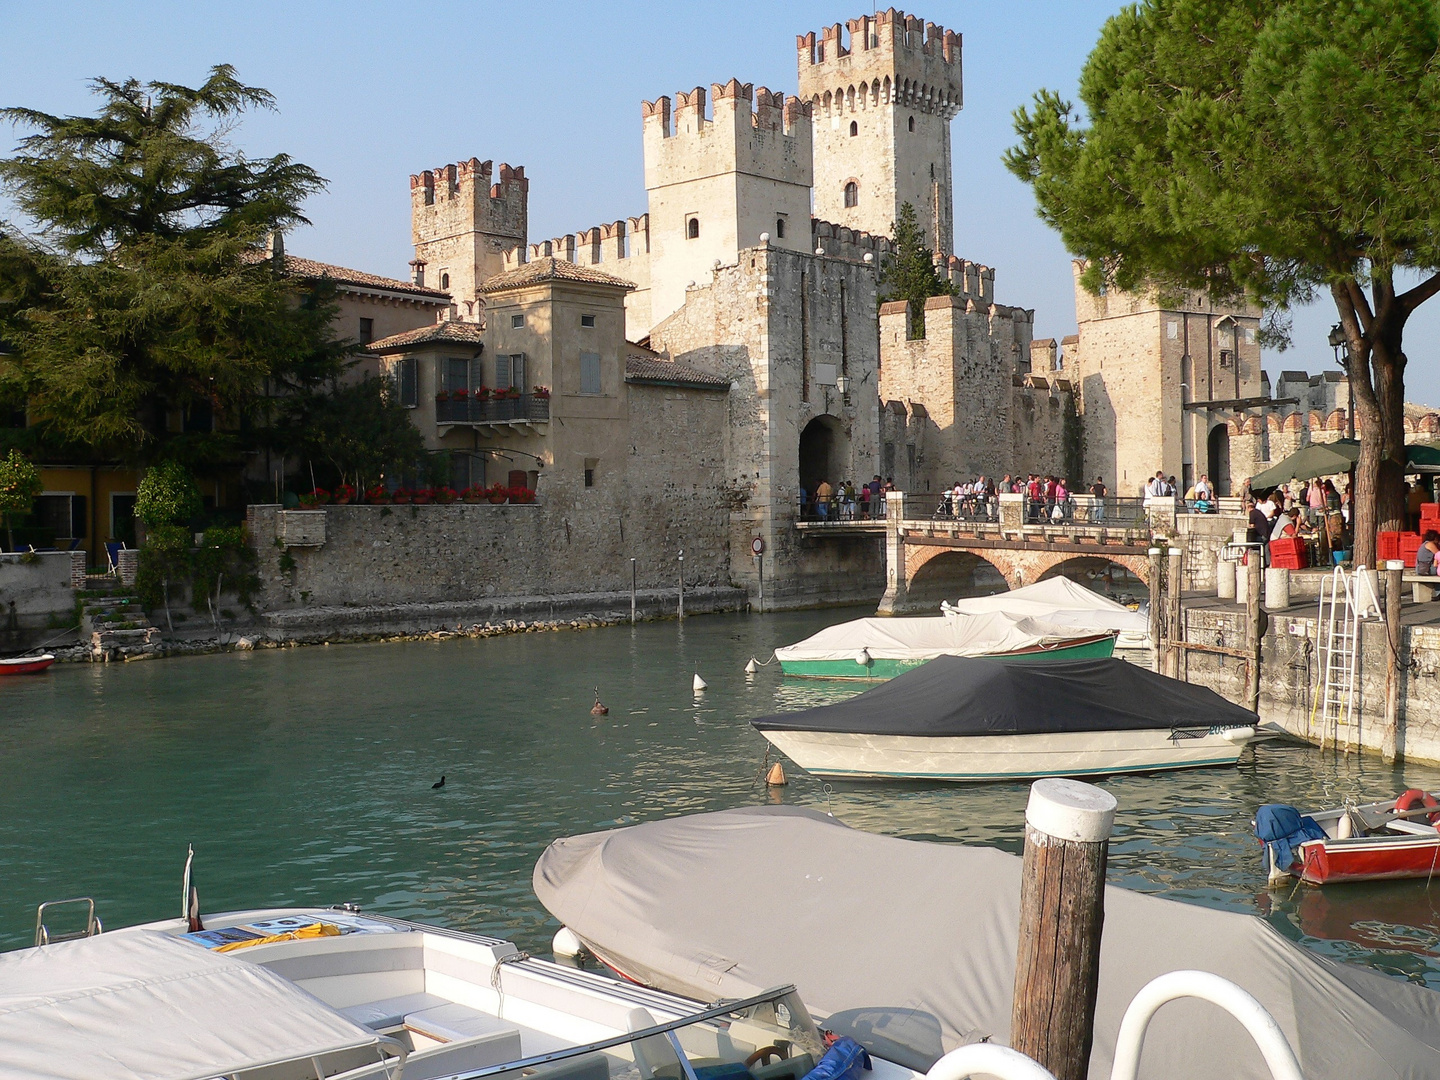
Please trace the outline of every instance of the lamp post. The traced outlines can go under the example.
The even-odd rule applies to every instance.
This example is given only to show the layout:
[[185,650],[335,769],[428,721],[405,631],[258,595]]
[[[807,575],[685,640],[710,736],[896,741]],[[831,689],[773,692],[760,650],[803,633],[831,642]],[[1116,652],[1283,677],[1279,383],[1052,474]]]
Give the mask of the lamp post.
[[1348,341],[1341,326],[1338,322],[1331,330],[1328,336],[1328,341],[1334,352],[1336,362],[1341,365],[1346,374],[1347,388],[1347,438],[1353,440],[1355,436],[1353,377],[1351,369],[1351,355]]

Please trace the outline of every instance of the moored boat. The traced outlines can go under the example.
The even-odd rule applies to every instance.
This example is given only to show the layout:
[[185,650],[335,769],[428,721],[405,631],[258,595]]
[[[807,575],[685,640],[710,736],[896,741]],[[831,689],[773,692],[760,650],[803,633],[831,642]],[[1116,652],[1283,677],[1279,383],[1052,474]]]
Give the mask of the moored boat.
[[[0,1075],[63,1080],[108,1076],[147,1080],[190,1080],[221,1076],[258,1080],[321,1080],[338,1075],[353,1080],[491,1075],[503,1080],[634,1080],[667,1076],[726,1080],[799,1080],[827,1054],[826,1044],[791,986],[710,1005],[532,957],[498,939],[345,909],[266,909],[207,916],[200,930],[179,919],[99,933],[91,905],[89,934],[0,955]],[[910,1070],[877,1060],[877,1080],[915,1080]]]
[[1208,689],[1170,679],[1116,659],[1060,660],[1048,658],[1019,663],[1009,659],[943,656],[855,697],[829,705],[755,719],[750,722],[773,745],[806,771],[825,777],[990,781],[1055,776],[1081,777],[1235,764],[1245,747],[1259,738],[1257,716]]
[[1083,633],[1072,627],[1053,626],[1039,619],[993,613],[971,617],[864,618],[830,626],[802,641],[775,650],[783,675],[797,677],[885,681],[941,656],[1000,656],[1020,660],[1102,658],[1112,655],[1115,644],[1114,632]]
[[46,653],[36,656],[28,656],[0,659],[0,676],[6,676],[32,674],[41,672],[53,665],[56,659],[53,654]]
[[1436,877],[1440,872],[1440,798],[1418,789],[1409,789],[1397,798],[1303,814],[1289,806],[1274,804],[1261,807],[1256,816],[1256,834],[1265,846],[1267,874],[1272,881],[1296,878],[1312,885]]
[[1015,618],[1034,617],[1056,626],[1065,626],[1076,632],[1113,632],[1118,634],[1116,647],[1122,649],[1143,649],[1149,646],[1149,618],[1143,614],[1064,577],[1053,577],[1020,588],[983,597],[972,597],[941,603],[942,614],[959,617],[1001,613]]

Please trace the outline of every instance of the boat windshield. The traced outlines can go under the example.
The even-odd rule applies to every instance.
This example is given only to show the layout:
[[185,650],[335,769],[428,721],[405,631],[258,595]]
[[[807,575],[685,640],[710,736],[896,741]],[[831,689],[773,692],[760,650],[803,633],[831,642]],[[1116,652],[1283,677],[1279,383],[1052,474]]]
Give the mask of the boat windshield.
[[812,1070],[824,1053],[824,1039],[792,985],[744,1000],[720,1002],[690,1016],[659,1025],[647,1010],[638,1007],[630,1013],[628,1034],[486,1068],[456,1074],[453,1080],[480,1080],[493,1077],[511,1080],[523,1074],[527,1080],[543,1080],[552,1073],[555,1080],[664,1080],[799,1080]]

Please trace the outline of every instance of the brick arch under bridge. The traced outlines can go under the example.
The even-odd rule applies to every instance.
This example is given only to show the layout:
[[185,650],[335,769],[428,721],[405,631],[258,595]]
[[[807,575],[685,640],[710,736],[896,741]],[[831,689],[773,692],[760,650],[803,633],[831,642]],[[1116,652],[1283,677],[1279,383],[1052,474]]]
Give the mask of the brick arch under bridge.
[[917,543],[912,540],[904,545],[904,581],[893,583],[880,607],[881,613],[896,614],[936,610],[940,601],[958,595],[958,589],[972,584],[975,570],[987,565],[999,574],[1010,588],[1031,584],[1069,563],[1081,561],[1106,561],[1125,568],[1148,585],[1150,570],[1148,551],[1142,548],[1127,546],[1112,551],[1102,550],[1106,545],[1078,545],[1074,548],[974,546],[954,543]]

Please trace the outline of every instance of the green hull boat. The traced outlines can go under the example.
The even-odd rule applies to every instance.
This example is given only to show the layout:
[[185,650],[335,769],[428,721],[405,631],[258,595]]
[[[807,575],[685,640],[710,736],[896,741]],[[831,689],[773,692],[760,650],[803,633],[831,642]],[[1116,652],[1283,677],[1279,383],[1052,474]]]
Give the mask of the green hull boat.
[[[812,660],[781,660],[781,669],[784,677],[886,681],[922,664],[927,663],[929,659],[895,659],[873,658],[864,666],[853,659]],[[1036,646],[1011,652],[981,655],[1015,661],[1107,658],[1113,655],[1116,640],[1114,634],[1102,634],[1059,642],[1052,646]]]

